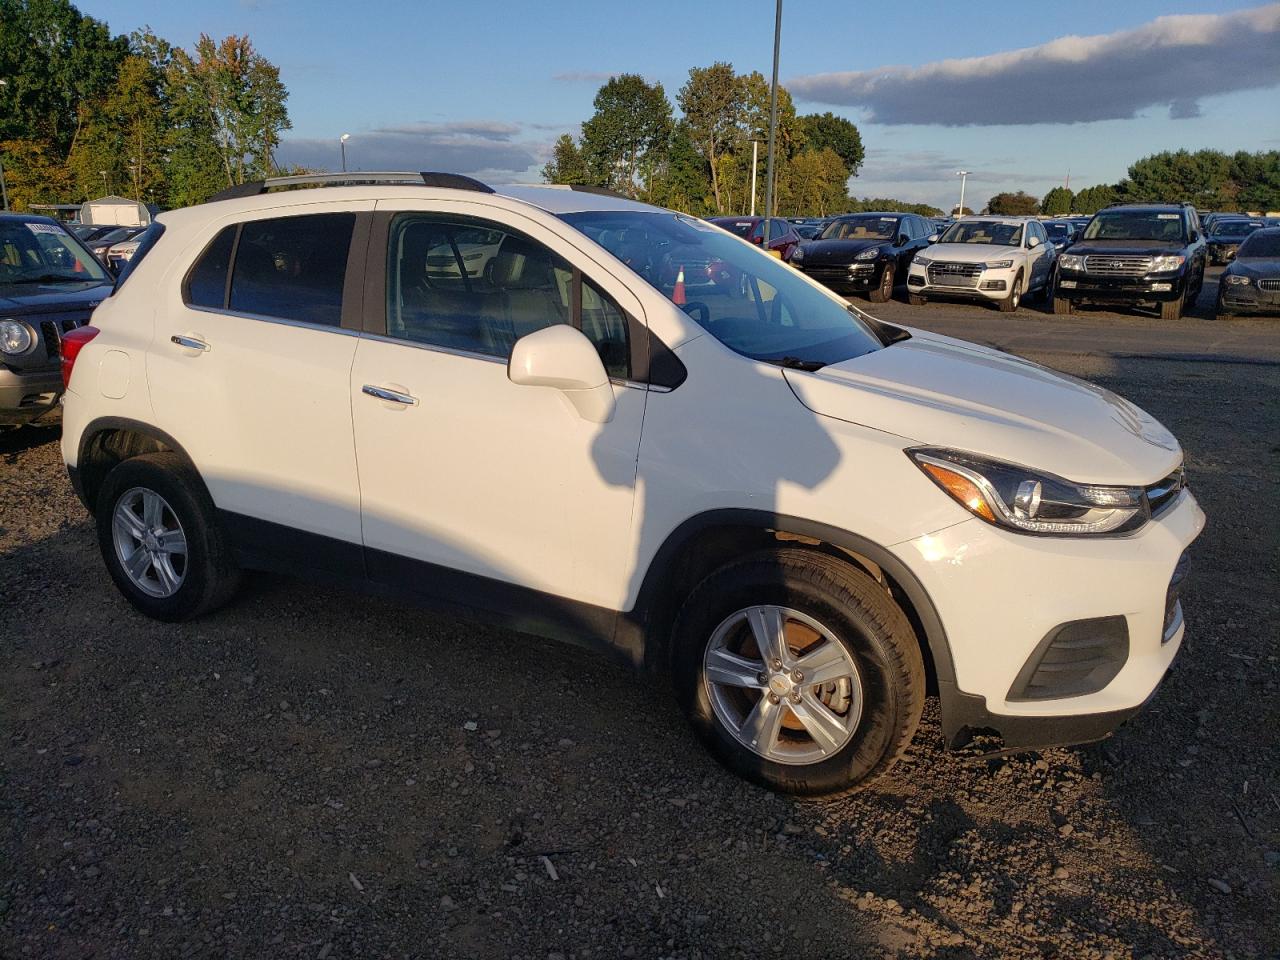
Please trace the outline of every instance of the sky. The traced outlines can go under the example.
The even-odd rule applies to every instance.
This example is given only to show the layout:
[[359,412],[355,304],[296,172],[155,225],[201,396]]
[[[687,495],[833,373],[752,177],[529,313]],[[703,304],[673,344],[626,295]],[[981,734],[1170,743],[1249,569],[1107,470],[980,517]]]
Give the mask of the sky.
[[[1169,149],[1280,150],[1280,3],[1222,0],[1079,0],[989,5],[938,0],[892,5],[816,0],[784,0],[779,77],[801,112],[834,111],[859,125],[867,159],[850,186],[852,194],[952,206],[959,200],[959,169],[968,169],[966,205],[981,206],[993,193],[1021,188],[1039,196],[1068,180],[1072,188],[1117,181],[1139,157]],[[596,89],[611,75],[628,71],[662,83],[672,103],[690,67],[730,61],[739,72],[771,72],[774,13],[773,0],[687,0],[440,3],[436,0],[199,0],[78,0],[79,8],[125,33],[147,24],[172,43],[190,47],[199,35],[248,34],[260,52],[281,68],[292,124],[278,152],[278,161],[339,170],[339,136],[346,132],[349,169],[431,169],[470,174],[495,183],[536,181],[556,138],[589,118]]]

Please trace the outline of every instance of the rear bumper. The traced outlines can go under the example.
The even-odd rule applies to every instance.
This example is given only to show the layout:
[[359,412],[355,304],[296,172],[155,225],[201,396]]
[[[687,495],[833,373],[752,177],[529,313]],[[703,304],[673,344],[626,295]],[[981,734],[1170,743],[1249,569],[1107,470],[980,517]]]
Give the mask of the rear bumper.
[[33,372],[16,372],[0,367],[0,425],[11,426],[29,423],[47,414],[55,408],[63,391],[60,371],[56,367],[50,370],[41,370]]
[[1059,276],[1054,291],[1055,298],[1071,300],[1087,300],[1101,302],[1163,302],[1177,300],[1185,294],[1187,275],[1178,275],[1135,278],[1101,278],[1082,273],[1062,271]]

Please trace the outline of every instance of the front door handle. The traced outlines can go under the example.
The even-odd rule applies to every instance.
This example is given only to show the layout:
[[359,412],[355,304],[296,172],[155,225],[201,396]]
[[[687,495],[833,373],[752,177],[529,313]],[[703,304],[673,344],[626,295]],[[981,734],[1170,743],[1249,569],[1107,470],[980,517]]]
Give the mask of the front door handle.
[[207,352],[210,348],[209,344],[198,338],[190,336],[174,334],[170,338],[171,342],[186,349],[202,352]]
[[419,402],[417,398],[409,394],[379,386],[366,384],[362,388],[362,392],[367,395],[385,401],[414,407]]

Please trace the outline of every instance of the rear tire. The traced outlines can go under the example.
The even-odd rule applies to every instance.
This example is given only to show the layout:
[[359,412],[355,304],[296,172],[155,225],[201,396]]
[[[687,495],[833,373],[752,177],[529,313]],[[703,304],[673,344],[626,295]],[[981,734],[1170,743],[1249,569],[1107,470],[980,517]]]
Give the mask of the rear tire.
[[870,302],[879,303],[887,302],[892,299],[894,284],[894,266],[887,263],[883,269],[881,283],[867,294]]
[[998,309],[1002,312],[1010,313],[1016,311],[1020,304],[1022,297],[1023,274],[1020,271],[1015,278],[1011,289],[1007,297],[997,301]]
[[[924,707],[925,677],[920,648],[908,620],[881,585],[859,569],[819,552],[801,549],[785,549],[754,554],[714,572],[696,588],[681,608],[674,630],[673,672],[678,697],[697,734],[719,760],[737,774],[773,790],[806,795],[829,795],[859,789],[887,771],[909,746]],[[755,640],[771,622],[781,627],[790,661],[777,670]],[[811,683],[821,669],[830,674],[834,668],[851,670],[839,679]],[[807,732],[811,726],[839,733],[825,742]],[[833,667],[814,666],[813,649],[820,649]],[[741,681],[723,682],[725,665]],[[796,650],[797,636],[803,643],[808,662]],[[817,709],[819,696],[827,713]]]
[[100,550],[113,581],[129,602],[144,615],[166,622],[185,621],[211,611],[231,599],[240,578],[229,547],[218,524],[215,507],[199,476],[181,457],[170,451],[139,456],[121,462],[106,475],[99,493],[95,514]]
[[908,304],[915,306],[920,306],[925,305],[929,300],[924,296],[912,293],[908,293]]

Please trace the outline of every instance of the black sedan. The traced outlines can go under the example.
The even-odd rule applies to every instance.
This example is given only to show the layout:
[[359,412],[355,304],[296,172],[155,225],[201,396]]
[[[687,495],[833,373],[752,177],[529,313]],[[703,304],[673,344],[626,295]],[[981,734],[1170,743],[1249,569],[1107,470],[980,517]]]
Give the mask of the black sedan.
[[908,268],[915,254],[929,245],[934,232],[933,224],[919,215],[895,213],[864,213],[839,217],[829,224],[817,239],[805,241],[792,254],[789,262],[798,269],[839,293],[865,292],[873,303],[891,300],[895,282],[906,277]]
[[1220,276],[1216,312],[1220,319],[1239,313],[1265,313],[1280,314],[1280,226],[1254,230],[1239,247],[1234,260]]
[[1207,238],[1209,259],[1212,264],[1226,264],[1235,256],[1240,243],[1254,231],[1267,225],[1264,220],[1243,218],[1221,218],[1214,221]]

